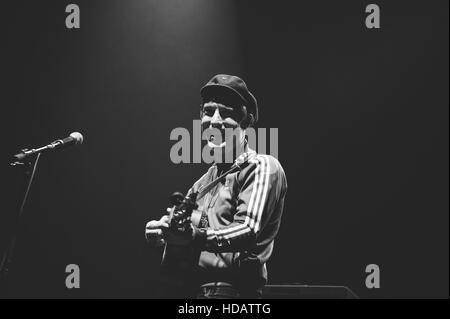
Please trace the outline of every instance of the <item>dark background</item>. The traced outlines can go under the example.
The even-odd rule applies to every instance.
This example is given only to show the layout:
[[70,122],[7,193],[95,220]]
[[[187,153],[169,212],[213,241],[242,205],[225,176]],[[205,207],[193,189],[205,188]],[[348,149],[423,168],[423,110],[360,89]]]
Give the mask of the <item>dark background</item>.
[[[381,7],[381,30],[365,28],[366,1],[241,1],[181,0],[73,1],[81,8],[81,30],[67,30],[65,24],[67,1],[10,1],[1,4],[1,127],[2,141],[0,237],[4,245],[11,223],[20,174],[8,166],[9,156],[24,147],[39,146],[77,130],[83,133],[86,142],[80,147],[42,156],[27,205],[9,281],[8,297],[105,298],[158,297],[163,289],[156,274],[160,257],[144,243],[144,223],[161,215],[173,190],[185,191],[208,167],[201,164],[172,164],[169,157],[171,129],[178,127],[192,128],[192,119],[198,117],[199,88],[217,72],[242,76],[260,102],[260,127],[279,127],[279,159],[287,173],[289,188],[282,225],[269,266],[271,284],[292,283],[324,285],[347,285],[362,298],[448,298],[449,241],[448,170],[448,1],[375,1]],[[81,267],[81,290],[65,289],[65,266],[73,262]],[[365,265],[377,263],[381,270],[381,289],[368,290],[365,286]]]

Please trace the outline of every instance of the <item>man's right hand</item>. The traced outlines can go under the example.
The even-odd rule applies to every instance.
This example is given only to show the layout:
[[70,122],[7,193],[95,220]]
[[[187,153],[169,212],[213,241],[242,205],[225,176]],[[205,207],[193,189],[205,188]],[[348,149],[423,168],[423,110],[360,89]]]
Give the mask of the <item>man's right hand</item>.
[[163,228],[168,229],[169,227],[168,220],[169,222],[169,216],[167,215],[163,215],[160,220],[153,220],[147,223],[146,228],[145,235],[148,242],[150,244],[156,247],[158,247],[162,246],[166,243],[164,239]]

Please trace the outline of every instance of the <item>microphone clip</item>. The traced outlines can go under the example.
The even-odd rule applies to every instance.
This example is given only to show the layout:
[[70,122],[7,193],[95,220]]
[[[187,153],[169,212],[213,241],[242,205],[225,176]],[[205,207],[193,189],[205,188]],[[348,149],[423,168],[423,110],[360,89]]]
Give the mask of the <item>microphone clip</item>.
[[12,166],[23,166],[32,162],[34,158],[35,157],[30,155],[35,155],[39,153],[34,152],[34,149],[30,150],[26,148],[25,148],[21,150],[21,152],[13,156],[13,161],[9,164]]

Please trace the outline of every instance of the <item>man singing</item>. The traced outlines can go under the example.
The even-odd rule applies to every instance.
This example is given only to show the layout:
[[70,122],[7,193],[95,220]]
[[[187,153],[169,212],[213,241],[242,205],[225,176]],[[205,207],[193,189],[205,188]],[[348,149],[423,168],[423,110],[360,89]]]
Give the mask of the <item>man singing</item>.
[[[278,160],[269,155],[258,154],[249,148],[246,136],[246,129],[255,125],[258,119],[258,110],[257,101],[247,87],[244,81],[236,76],[220,74],[213,77],[200,91],[202,99],[200,113],[203,130],[214,129],[221,134],[212,135],[207,143],[216,155],[216,161],[202,177],[194,184],[189,193],[197,192],[229,170],[233,164],[238,164],[238,169],[226,175],[204,196],[197,201],[197,212],[201,217],[197,225],[192,225],[183,231],[176,230],[169,226],[170,215],[164,215],[161,219],[148,222],[146,226],[146,239],[154,246],[165,246],[165,253],[177,254],[180,258],[193,250],[199,252],[199,258],[195,261],[196,266],[188,276],[195,282],[197,298],[260,298],[263,287],[267,281],[267,271],[266,264],[272,253],[275,238],[280,226],[287,186],[285,174]],[[235,131],[233,135],[226,134],[231,129]]]

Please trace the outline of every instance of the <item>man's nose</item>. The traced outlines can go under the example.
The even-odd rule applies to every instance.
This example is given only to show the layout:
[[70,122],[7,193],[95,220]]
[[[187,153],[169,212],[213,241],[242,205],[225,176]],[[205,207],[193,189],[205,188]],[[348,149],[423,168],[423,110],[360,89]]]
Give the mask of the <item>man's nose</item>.
[[223,120],[220,114],[220,112],[218,108],[217,108],[212,118],[211,119],[211,125],[216,127],[218,126],[222,126],[223,122]]

